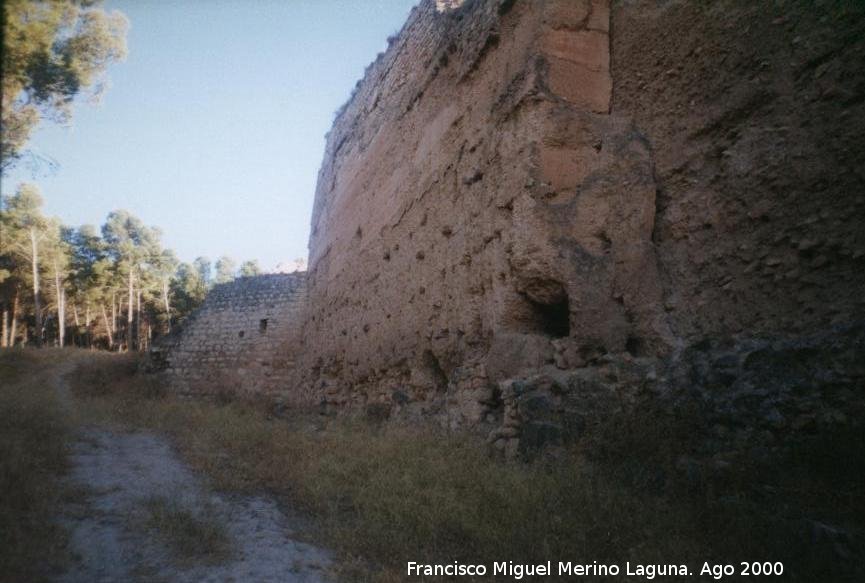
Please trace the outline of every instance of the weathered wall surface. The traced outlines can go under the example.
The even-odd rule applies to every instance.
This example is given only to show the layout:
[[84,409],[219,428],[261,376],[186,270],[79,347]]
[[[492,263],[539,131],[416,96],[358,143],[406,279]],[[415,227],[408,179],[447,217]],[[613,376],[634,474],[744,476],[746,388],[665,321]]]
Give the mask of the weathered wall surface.
[[150,359],[151,367],[164,371],[176,391],[207,395],[228,391],[240,394],[272,393],[284,390],[294,369],[297,356],[297,339],[306,299],[305,273],[275,274],[239,278],[229,283],[217,285],[211,290],[201,308],[192,315],[181,331],[158,342],[151,351]]
[[431,1],[420,3],[393,46],[373,66],[331,131],[317,190],[310,244],[310,313],[306,324],[304,354],[313,359],[310,380],[334,402],[392,400],[446,408],[455,423],[477,423],[493,401],[496,382],[551,363],[564,368],[580,367],[609,352],[666,353],[672,342],[662,307],[654,246],[655,188],[650,147],[628,119],[610,114],[609,6],[606,1],[551,0],[544,2],[476,2],[439,14]]
[[376,405],[394,413],[440,414],[454,425],[502,424],[501,439],[553,431],[552,417],[531,428],[518,420],[552,414],[585,395],[650,389],[673,378],[666,365],[692,359],[691,345],[704,346],[700,362],[717,358],[738,370],[748,351],[723,356],[718,344],[698,345],[706,337],[736,343],[753,336],[814,334],[865,317],[865,181],[863,147],[863,20],[849,4],[822,11],[807,3],[616,2],[611,10],[607,0],[478,0],[438,13],[430,0],[420,3],[391,47],[370,68],[331,130],[317,188],[310,241],[309,306],[303,326],[302,360],[293,388],[296,399],[342,407]]
[[616,3],[612,14],[613,112],[632,119],[652,148],[657,186],[657,218],[653,236],[663,281],[664,299],[671,328],[681,337],[807,333],[865,315],[865,114],[865,7],[862,3],[764,2],[659,2],[642,0]]
[[687,399],[710,411],[717,448],[768,447],[791,432],[813,431],[865,415],[865,88],[865,4],[731,1],[711,2],[574,0],[422,0],[388,50],[371,65],[329,133],[313,209],[309,275],[263,276],[216,287],[184,332],[155,347],[154,360],[182,391],[270,392],[286,402],[404,417],[425,416],[487,432],[493,445],[511,454],[570,439],[614,409],[658,397],[674,408]]

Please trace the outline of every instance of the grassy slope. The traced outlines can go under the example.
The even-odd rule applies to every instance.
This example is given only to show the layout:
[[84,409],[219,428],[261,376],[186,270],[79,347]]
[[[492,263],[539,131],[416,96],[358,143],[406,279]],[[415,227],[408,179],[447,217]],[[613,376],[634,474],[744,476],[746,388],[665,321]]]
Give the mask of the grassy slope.
[[[406,561],[431,562],[554,561],[683,563],[698,571],[704,561],[780,560],[802,580],[842,580],[859,557],[839,558],[836,543],[816,541],[807,531],[810,519],[857,528],[865,522],[865,447],[861,430],[841,432],[794,450],[790,456],[759,464],[743,461],[719,475],[688,476],[676,463],[691,446],[701,421],[689,411],[646,410],[605,420],[587,434],[579,448],[533,464],[507,463],[494,459],[471,437],[447,434],[430,427],[376,426],[349,420],[328,420],[313,416],[274,419],[265,408],[239,403],[218,404],[170,398],[150,380],[133,375],[134,363],[103,355],[74,374],[77,391],[95,417],[171,433],[188,459],[224,489],[271,491],[315,519],[314,537],[340,550],[347,580],[401,581]],[[857,552],[847,542],[842,552]]]
[[38,582],[46,579],[49,571],[63,560],[65,533],[53,520],[59,509],[64,490],[58,482],[66,468],[66,451],[71,423],[69,417],[60,406],[49,379],[51,369],[66,358],[65,354],[49,350],[43,352],[10,350],[0,353],[0,581],[19,581]]
[[[854,536],[865,522],[865,442],[861,429],[843,429],[792,450],[788,456],[759,464],[742,461],[719,475],[690,475],[680,470],[678,459],[692,446],[701,421],[688,411],[646,410],[605,420],[586,434],[581,447],[532,464],[506,463],[489,457],[474,439],[425,427],[373,426],[361,422],[306,416],[274,418],[262,407],[239,403],[217,404],[171,398],[153,381],[136,375],[134,358],[103,354],[78,354],[79,369],[69,376],[76,398],[76,416],[85,422],[151,429],[171,435],[187,459],[223,489],[241,491],[268,490],[311,518],[309,537],[339,550],[346,581],[402,581],[406,562],[576,561],[665,563],[685,562],[698,571],[703,561],[781,560],[797,580],[842,581],[862,555],[855,539],[824,540],[826,533],[807,531],[812,521],[841,526]],[[34,566],[62,560],[63,533],[50,524],[63,492],[54,486],[65,465],[65,444],[74,421],[60,407],[46,383],[51,367],[65,358],[54,351],[7,353],[0,358],[0,522],[0,573],[15,580],[37,580]]]

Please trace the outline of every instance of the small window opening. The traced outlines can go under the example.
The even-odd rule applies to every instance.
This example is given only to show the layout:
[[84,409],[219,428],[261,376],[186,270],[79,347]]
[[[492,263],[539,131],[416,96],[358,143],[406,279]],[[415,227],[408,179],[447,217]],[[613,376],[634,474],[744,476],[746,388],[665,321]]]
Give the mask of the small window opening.
[[261,319],[259,323],[259,331],[262,333],[266,332],[268,324],[268,319],[264,318],[266,319]]
[[560,338],[569,337],[571,331],[569,298],[564,286],[553,280],[538,280],[529,282],[524,286],[525,290],[517,294],[509,304],[504,315],[507,328],[517,332],[532,334],[539,334],[554,338]]
[[637,337],[633,336],[629,336],[626,341],[625,347],[627,352],[632,356],[637,357],[641,356],[644,352],[644,344],[643,340]]
[[245,331],[239,331],[238,336],[239,338],[243,338],[245,335]]
[[566,296],[561,299],[552,303],[540,303],[530,300],[528,300],[533,312],[534,317],[534,321],[537,331],[554,338],[560,338],[570,336],[570,319],[569,304]]
[[552,280],[540,280],[529,283],[527,290],[516,294],[508,306],[504,315],[506,326],[511,330],[525,334],[542,334],[550,338],[566,338],[571,335],[571,311],[567,292],[561,284]]

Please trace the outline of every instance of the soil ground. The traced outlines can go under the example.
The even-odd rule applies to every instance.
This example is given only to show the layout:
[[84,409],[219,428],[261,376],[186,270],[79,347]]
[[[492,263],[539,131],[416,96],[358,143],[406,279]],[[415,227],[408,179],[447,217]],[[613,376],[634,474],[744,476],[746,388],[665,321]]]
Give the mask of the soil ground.
[[102,581],[344,581],[354,583],[393,583],[405,581],[405,561],[491,563],[504,557],[525,565],[575,554],[610,564],[636,559],[649,564],[685,563],[698,573],[704,562],[731,564],[754,556],[783,562],[785,578],[794,581],[862,581],[863,436],[860,425],[840,427],[791,443],[768,459],[742,456],[711,473],[689,457],[707,424],[697,409],[647,404],[638,410],[610,415],[587,427],[579,445],[518,463],[500,459],[472,436],[424,426],[288,412],[266,403],[181,398],[140,370],[136,357],[82,350],[6,350],[0,361],[0,583]]
[[[165,437],[147,432],[130,432],[94,426],[81,427],[71,448],[69,485],[75,494],[65,507],[61,521],[70,533],[69,545],[72,556],[71,567],[56,579],[60,583],[127,582],[215,582],[247,581],[311,582],[326,581],[331,558],[327,551],[293,539],[294,526],[270,497],[217,493],[182,461]],[[49,377],[66,408],[74,408],[64,376],[70,369],[71,363],[67,363]]]

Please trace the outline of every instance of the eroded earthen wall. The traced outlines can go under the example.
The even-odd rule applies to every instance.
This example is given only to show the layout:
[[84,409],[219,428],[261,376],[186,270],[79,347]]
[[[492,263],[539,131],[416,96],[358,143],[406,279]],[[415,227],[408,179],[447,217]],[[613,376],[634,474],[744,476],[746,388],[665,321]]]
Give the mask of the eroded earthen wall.
[[475,2],[440,14],[430,1],[417,7],[394,45],[372,67],[331,131],[317,190],[310,244],[310,310],[304,331],[310,386],[335,404],[397,399],[407,407],[446,409],[456,423],[479,421],[495,397],[496,382],[552,363],[564,368],[581,366],[603,354],[634,349],[653,354],[668,352],[672,340],[664,318],[653,244],[655,193],[650,146],[628,119],[610,114],[609,9],[607,1],[549,1],[543,2]]
[[848,2],[818,4],[810,1],[765,2],[661,2],[641,0],[615,3],[612,17],[613,111],[632,120],[652,148],[657,187],[657,218],[653,236],[663,281],[665,311],[676,335],[686,338],[809,333],[865,317],[865,127],[865,4]]
[[783,433],[830,426],[865,409],[865,152],[865,8],[855,3],[763,2],[670,2],[582,0],[422,0],[387,51],[372,64],[329,132],[313,210],[308,276],[266,276],[217,287],[185,331],[157,350],[181,389],[202,392],[220,389],[275,393],[288,402],[388,416],[425,416],[488,431],[491,444],[510,454],[576,438],[586,425],[645,398],[696,399],[720,428],[746,426],[748,431],[725,433],[766,445]]
[[534,383],[549,411],[573,396],[644,388],[703,339],[815,333],[863,317],[863,160],[861,140],[863,82],[861,21],[849,5],[823,13],[807,3],[620,2],[611,7],[606,0],[483,0],[442,3],[443,13],[429,0],[416,7],[396,41],[371,67],[330,131],[316,194],[310,242],[309,307],[303,326],[302,362],[292,386],[295,399],[342,407],[379,405],[393,413],[439,414],[456,426],[503,420],[508,437],[520,432],[508,420],[529,415],[515,410],[528,389],[512,380],[545,374],[555,380]]
[[273,274],[239,278],[229,283],[216,285],[208,294],[201,308],[192,315],[179,332],[158,342],[151,351],[151,366],[162,370],[176,391],[200,394],[236,393],[244,395],[283,392],[288,384],[297,359],[298,334],[306,299],[305,273]]

